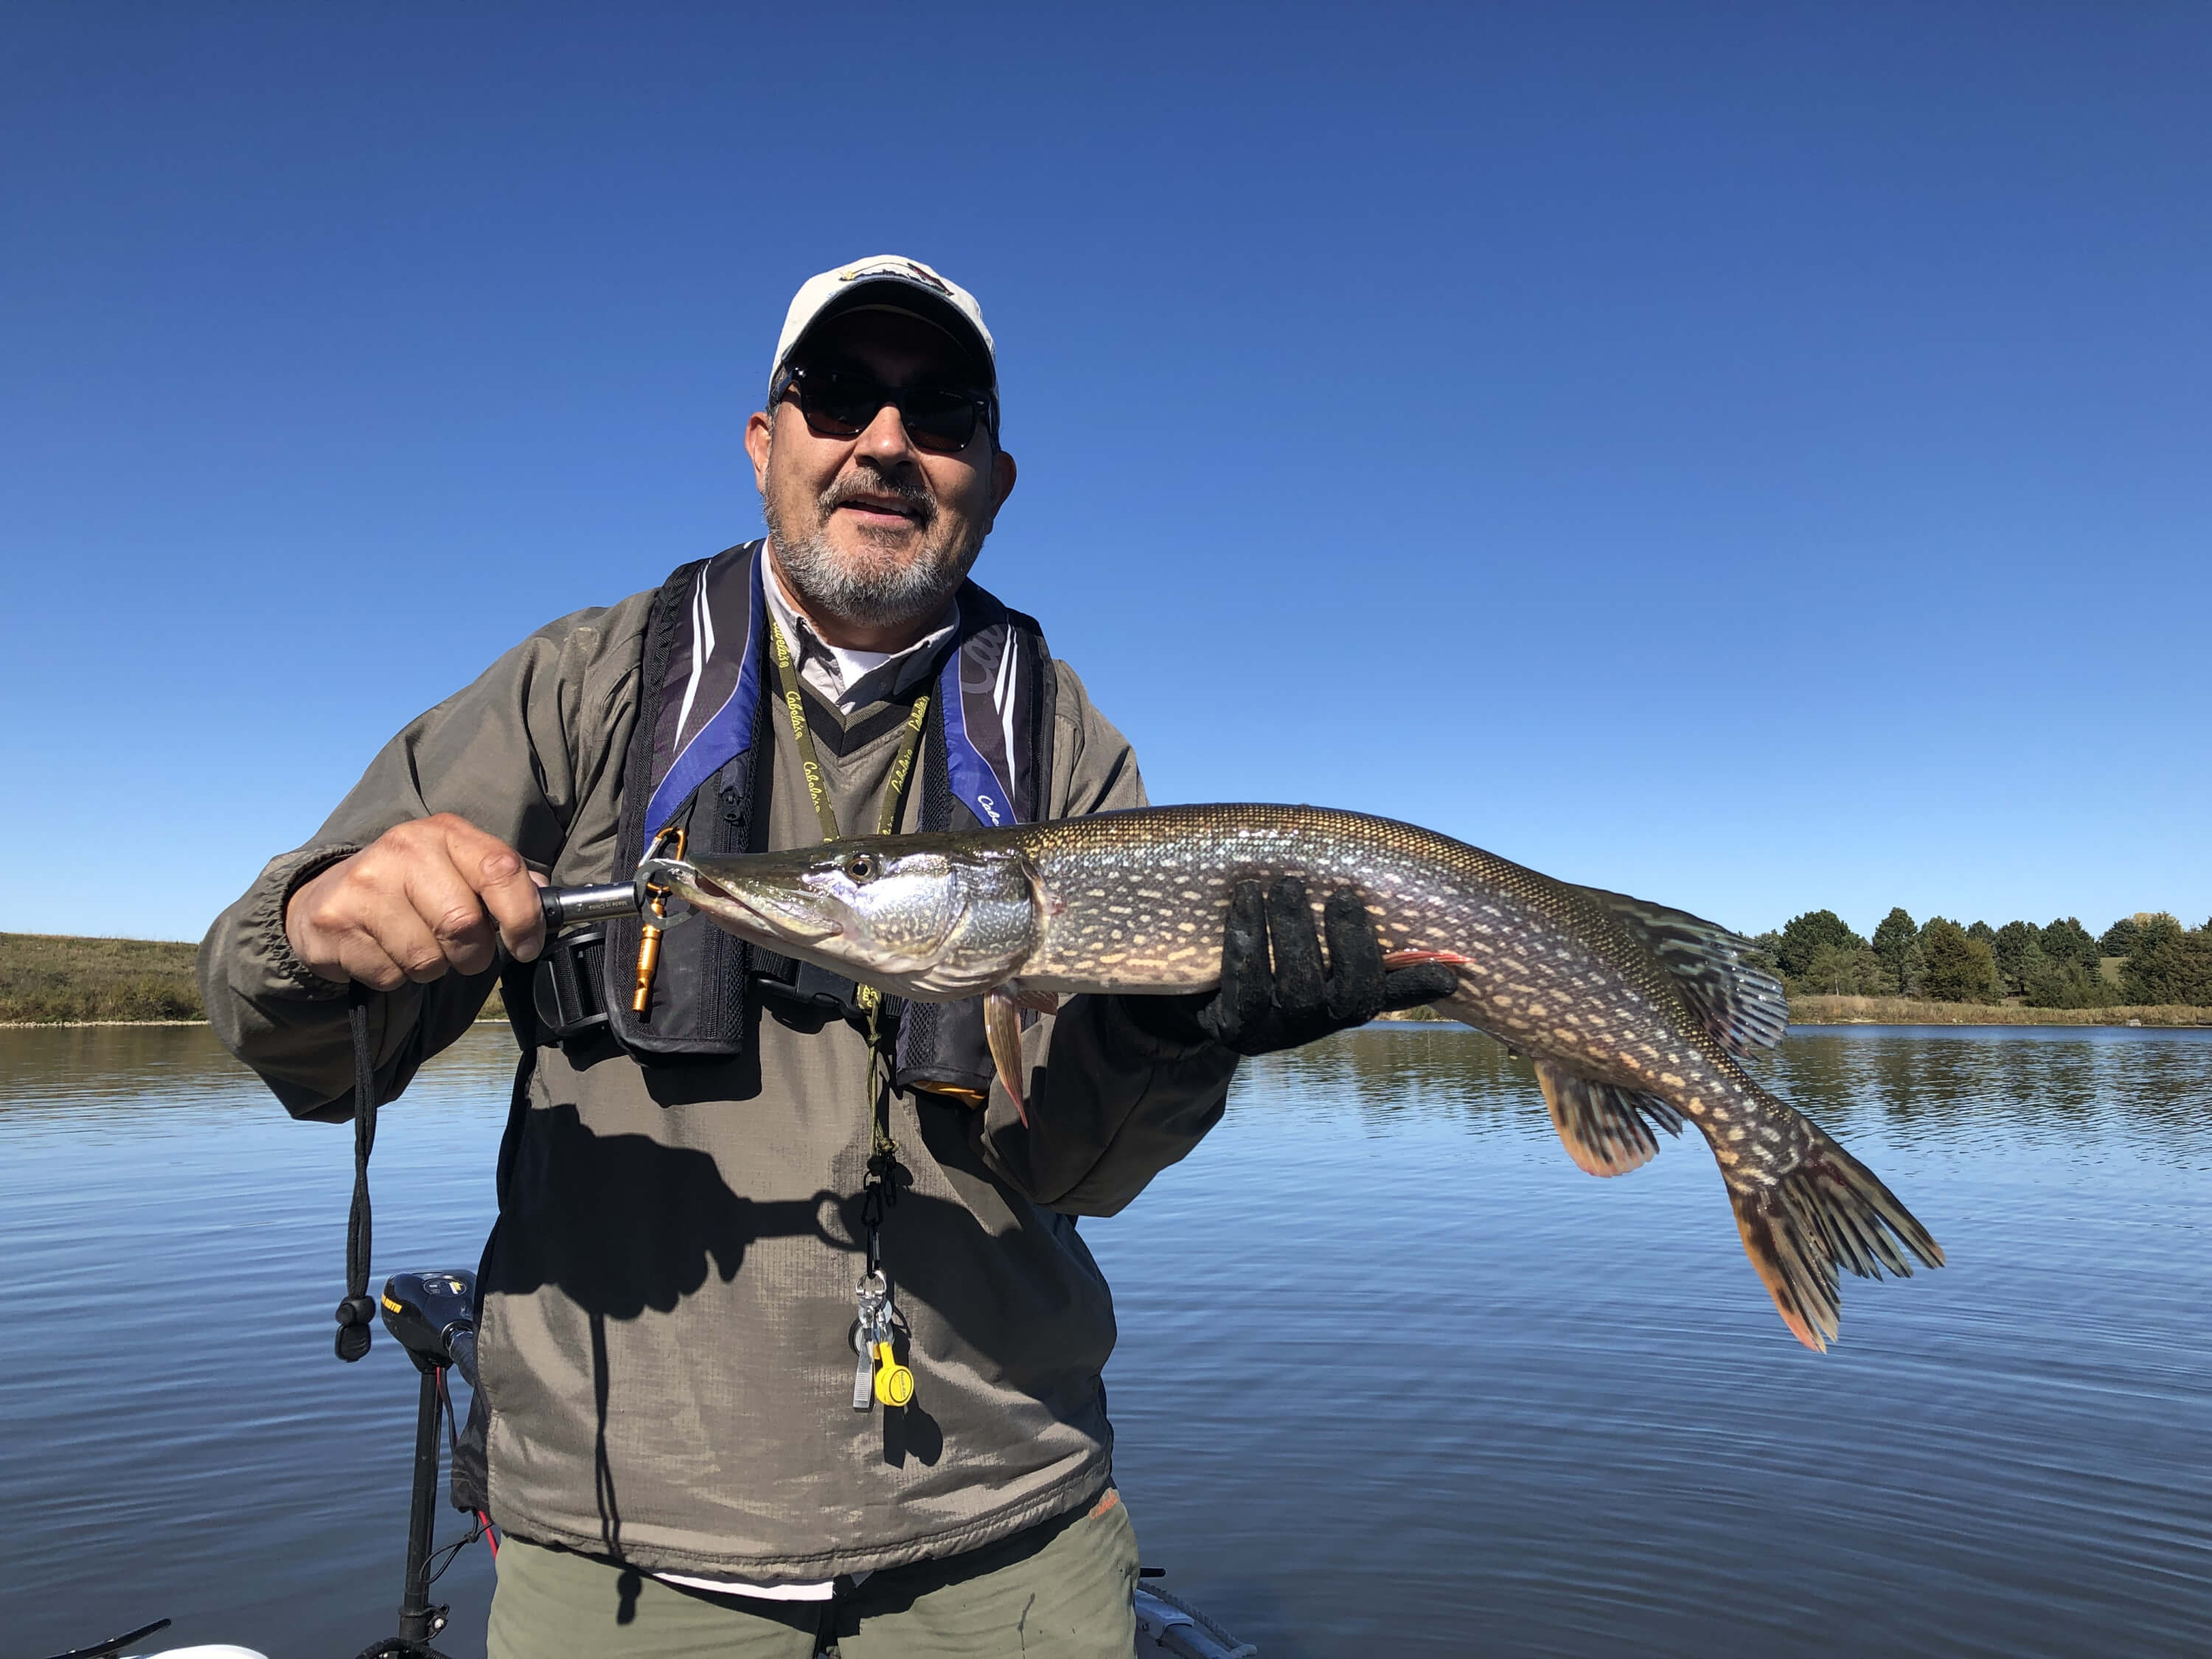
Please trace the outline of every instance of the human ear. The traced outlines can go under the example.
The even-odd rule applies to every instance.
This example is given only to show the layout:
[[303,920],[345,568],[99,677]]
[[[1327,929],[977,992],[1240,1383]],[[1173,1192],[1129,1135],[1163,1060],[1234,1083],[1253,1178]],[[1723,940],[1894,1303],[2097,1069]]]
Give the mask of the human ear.
[[755,411],[747,419],[744,442],[754,469],[757,489],[764,498],[768,491],[767,475],[769,454],[772,444],[772,431],[769,415],[763,411]]

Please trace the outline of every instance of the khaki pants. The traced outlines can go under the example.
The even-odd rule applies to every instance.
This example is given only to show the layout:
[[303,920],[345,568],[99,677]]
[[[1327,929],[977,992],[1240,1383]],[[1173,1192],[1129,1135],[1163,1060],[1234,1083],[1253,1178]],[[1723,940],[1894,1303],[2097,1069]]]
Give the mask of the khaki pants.
[[790,1603],[684,1589],[601,1559],[534,1545],[516,1536],[502,1540],[488,1635],[489,1659],[807,1659],[833,1633],[841,1659],[1131,1659],[1135,1639],[1133,1597],[1139,1571],[1135,1536],[1126,1510],[1111,1487],[1095,1504],[953,1558],[875,1572],[833,1603]]

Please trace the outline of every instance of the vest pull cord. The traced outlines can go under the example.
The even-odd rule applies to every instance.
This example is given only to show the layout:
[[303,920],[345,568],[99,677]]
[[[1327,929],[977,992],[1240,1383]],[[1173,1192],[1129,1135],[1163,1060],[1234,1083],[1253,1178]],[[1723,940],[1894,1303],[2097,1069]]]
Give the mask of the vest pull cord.
[[357,1361],[369,1351],[378,1304],[368,1293],[373,1237],[368,1168],[375,1136],[378,1102],[368,1018],[371,988],[356,980],[348,986],[348,1017],[355,1066],[354,1103],[354,1147],[355,1178],[347,1231],[347,1294],[337,1306],[336,1357],[347,1364]]

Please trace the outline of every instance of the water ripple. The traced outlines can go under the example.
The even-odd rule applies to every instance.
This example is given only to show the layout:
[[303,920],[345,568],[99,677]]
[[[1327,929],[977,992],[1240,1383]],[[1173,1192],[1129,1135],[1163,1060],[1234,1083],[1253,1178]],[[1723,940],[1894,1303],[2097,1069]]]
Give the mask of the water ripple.
[[[1623,1181],[1593,1182],[1567,1164],[1522,1062],[1464,1030],[1380,1028],[1246,1067],[1222,1128],[1122,1216],[1084,1230],[1115,1285],[1123,1342],[1109,1370],[1121,1478],[1147,1556],[1272,1658],[1392,1652],[1559,1655],[2193,1656],[2212,1621],[2212,1536],[2203,1504],[2212,1425],[2204,1173],[2212,1164],[2212,1033],[1832,1030],[1793,1033],[1765,1074],[1877,1168],[1947,1245],[1953,1267],[1905,1283],[1846,1283],[1844,1342],[1820,1358],[1788,1339],[1741,1255],[1711,1159],[1692,1136]],[[0,1376],[0,1621],[11,1650],[41,1652],[166,1613],[180,1640],[242,1639],[278,1654],[352,1651],[390,1624],[404,1528],[413,1375],[388,1342],[353,1369],[330,1358],[328,1310],[340,1287],[349,1134],[291,1121],[199,1031],[0,1032],[0,1223],[13,1270],[3,1295],[11,1363]],[[473,1261],[487,1224],[511,1047],[487,1026],[435,1064],[387,1116],[377,1153],[379,1269]],[[478,1550],[450,1574],[455,1659],[477,1656],[489,1578]]]

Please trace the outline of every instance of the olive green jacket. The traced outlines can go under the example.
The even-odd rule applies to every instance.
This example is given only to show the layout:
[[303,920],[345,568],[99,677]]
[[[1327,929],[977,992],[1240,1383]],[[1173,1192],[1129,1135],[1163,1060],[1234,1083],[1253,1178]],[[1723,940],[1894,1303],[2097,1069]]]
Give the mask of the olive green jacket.
[[[916,1399],[902,1411],[853,1409],[854,1286],[862,1272],[857,1201],[868,1149],[866,1039],[841,1022],[811,1035],[763,1016],[751,1054],[725,1064],[643,1065],[619,1053],[539,1049],[501,1152],[500,1217],[486,1257],[480,1353],[492,1516],[525,1537],[620,1557],[646,1570],[807,1582],[969,1550],[1089,1501],[1108,1480],[1112,1441],[1099,1376],[1116,1336],[1110,1297],[1073,1218],[1117,1212],[1218,1121],[1235,1059],[1220,1048],[1168,1046],[1137,1029],[1114,999],[1077,998],[1030,1030],[1032,1130],[999,1092],[979,1115],[933,1095],[897,1097],[891,1127],[913,1181],[884,1220],[884,1255],[912,1340]],[[301,881],[403,821],[447,811],[504,839],[559,884],[613,880],[620,770],[638,704],[641,641],[651,593],[551,623],[395,737],[309,845],[277,858],[210,930],[200,969],[216,1030],[296,1116],[343,1121],[353,1110],[344,991],[307,971],[285,939],[283,907]],[[1133,755],[1060,664],[1052,811],[1060,817],[1144,804]],[[377,1000],[373,1022],[380,1085],[387,1098],[477,1018],[494,973],[407,988]],[[897,746],[896,720],[879,737],[820,752],[841,822],[872,821]],[[769,821],[775,848],[819,839],[787,724],[778,720]],[[850,714],[855,733],[881,704]]]

